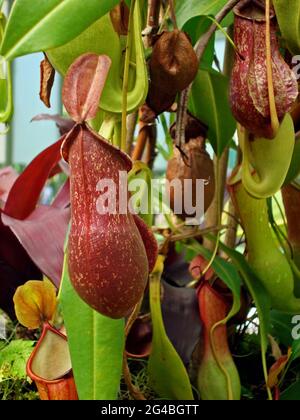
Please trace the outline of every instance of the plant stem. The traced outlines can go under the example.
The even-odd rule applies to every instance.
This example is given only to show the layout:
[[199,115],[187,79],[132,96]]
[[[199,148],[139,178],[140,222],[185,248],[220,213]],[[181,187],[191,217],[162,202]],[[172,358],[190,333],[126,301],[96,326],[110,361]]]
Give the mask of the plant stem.
[[173,22],[174,28],[176,31],[178,28],[176,16],[174,4],[174,0],[169,0],[170,12],[171,18]]
[[172,242],[182,241],[185,240],[195,238],[206,235],[209,233],[218,232],[222,231],[222,230],[227,228],[227,226],[223,225],[225,226],[219,225],[221,226],[215,226],[208,228],[204,229],[200,229],[194,230],[190,232],[176,234],[172,234],[169,239],[171,243]]
[[149,13],[148,21],[148,25],[152,28],[154,28],[158,27],[159,17],[160,10],[161,0],[150,0]]
[[134,112],[127,117],[127,137],[126,142],[127,144],[126,149],[127,147],[127,152],[129,155],[131,154],[132,146],[134,139],[135,130],[137,121],[137,112]]
[[154,124],[150,126],[149,126],[148,130],[149,132],[147,145],[146,150],[145,162],[150,169],[152,170],[156,155],[156,150],[157,134],[156,125]]
[[163,30],[169,15],[170,11],[170,7],[168,4],[168,7],[167,7],[161,20],[160,27],[159,26],[158,34],[160,34]]
[[134,149],[132,153],[132,160],[134,161],[138,161],[142,159],[147,142],[148,138],[148,129],[147,124],[140,120],[139,125],[140,127],[138,136],[136,144]]
[[268,89],[271,123],[274,136],[277,132],[280,126],[277,113],[275,97],[274,92],[273,73],[272,68],[271,42],[271,33],[270,12],[270,0],[266,0],[266,59],[267,71]]
[[229,203],[228,216],[228,227],[225,238],[225,245],[230,248],[234,249],[236,247],[236,243],[238,227],[238,218],[237,220],[238,215],[235,207],[231,199]]
[[132,49],[132,37],[133,23],[135,6],[137,0],[132,0],[131,4],[129,20],[127,40],[125,59],[124,73],[123,80],[123,95],[122,118],[122,125],[121,146],[121,150],[126,151],[127,127],[127,103],[129,75],[130,62]]
[[148,28],[150,29],[150,33],[147,37],[147,47],[149,47],[153,46],[153,37],[157,32],[159,28],[159,19],[161,4],[161,0],[150,0],[149,6],[148,21]]
[[[125,382],[128,389],[130,393],[135,400],[146,400],[145,396],[142,393],[138,388],[133,385],[131,373],[129,368],[128,363],[126,352],[124,350],[123,361],[123,373]],[[138,316],[141,308],[142,303],[142,299],[135,307],[127,322],[125,330],[125,340],[126,340],[134,323]]]
[[[237,235],[239,223],[239,217],[238,212],[231,198],[230,197],[228,212],[228,216],[227,221],[228,227],[225,238],[225,245],[230,248],[234,249],[236,246]],[[239,147],[237,154],[236,162],[236,166],[238,166],[239,165],[242,158],[241,150]],[[224,252],[222,250],[222,256],[224,256]]]
[[[225,185],[227,176],[227,171],[228,161],[229,149],[227,148],[219,159],[215,156],[214,162],[216,177],[216,189],[214,198],[212,203],[206,214],[206,224],[208,228],[214,226],[219,225],[220,223],[223,206],[224,198]],[[208,239],[204,239],[204,246],[209,250],[213,252],[215,249],[215,244]]]
[[127,356],[124,352],[123,361],[123,373],[125,382],[128,389],[132,397],[136,400],[146,400],[145,396],[144,396],[138,388],[134,386],[132,382],[132,378],[128,364],[127,357]]
[[229,32],[224,29],[215,19],[216,18],[210,17],[212,16],[207,16],[207,19],[211,20],[223,34],[228,42],[239,56],[243,59],[242,55],[239,53],[238,49],[233,40],[231,35],[229,35]]

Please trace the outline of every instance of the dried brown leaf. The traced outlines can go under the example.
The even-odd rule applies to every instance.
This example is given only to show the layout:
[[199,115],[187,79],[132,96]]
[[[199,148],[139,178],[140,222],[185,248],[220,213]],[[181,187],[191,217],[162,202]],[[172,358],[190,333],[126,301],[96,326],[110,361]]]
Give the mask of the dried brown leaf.
[[272,389],[273,388],[277,386],[279,382],[279,377],[282,372],[283,372],[289,361],[292,353],[292,349],[289,349],[288,354],[279,358],[273,365],[270,369],[269,373],[268,382],[268,387]]
[[55,75],[55,70],[52,65],[49,61],[47,57],[45,56],[44,60],[41,61],[40,66],[40,97],[41,101],[45,104],[46,107],[50,108],[51,106],[50,100],[52,88],[54,83]]
[[128,33],[129,17],[129,13],[130,11],[128,7],[123,0],[118,5],[113,8],[110,13],[110,17],[115,31],[117,32],[119,36],[124,35],[125,37]]
[[198,67],[198,60],[190,40],[185,32],[177,30],[170,32],[164,32],[155,44],[150,62],[150,70],[151,82],[157,87],[170,95],[175,94],[187,88],[197,75]]

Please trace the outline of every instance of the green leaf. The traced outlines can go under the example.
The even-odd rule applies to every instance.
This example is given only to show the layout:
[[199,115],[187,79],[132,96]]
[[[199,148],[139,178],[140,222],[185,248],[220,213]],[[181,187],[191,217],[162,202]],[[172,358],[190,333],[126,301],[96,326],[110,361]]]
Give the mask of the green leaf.
[[166,334],[162,316],[160,294],[160,283],[161,273],[154,272],[150,277],[150,302],[153,330],[152,351],[149,360],[148,367],[149,377],[151,385],[161,398],[172,400],[194,400],[192,390],[187,372],[183,363]]
[[292,361],[294,361],[300,358],[300,339],[293,341],[292,350],[291,362]]
[[[221,242],[220,247],[232,260],[241,274],[248,289],[254,301],[258,314],[259,319],[261,343],[262,357],[262,361],[265,379],[266,383],[268,379],[268,373],[266,357],[267,350],[269,345],[268,336],[270,329],[270,318],[271,302],[268,294],[261,284],[261,283],[245,259],[243,255],[236,251],[229,248]],[[272,397],[269,390],[269,397]]]
[[300,380],[299,380],[282,393],[280,400],[284,400],[287,401],[289,400],[300,401]]
[[202,16],[211,15],[215,16],[222,8],[226,4],[228,0],[177,0],[176,5],[176,12],[178,27],[183,28],[186,23],[191,19],[197,16]]
[[200,69],[193,85],[189,105],[189,111],[201,121],[209,127],[208,134],[208,138],[216,154],[220,156],[226,147],[231,141],[236,129],[236,122],[233,117],[229,106],[228,95],[228,79],[221,74],[211,69],[208,70]]
[[272,310],[270,315],[271,327],[270,334],[275,338],[283,345],[287,347],[291,347],[293,343],[293,340],[291,332],[292,326],[292,321],[293,315],[283,313],[278,311]]
[[162,126],[164,132],[165,138],[165,142],[167,146],[168,150],[166,151],[162,146],[158,144],[157,147],[158,149],[162,154],[166,161],[170,160],[173,156],[173,142],[172,138],[170,134],[169,125],[167,121],[165,113],[164,113],[160,115],[160,122]]
[[[5,123],[9,121],[12,115],[13,111],[13,103],[12,86],[12,82],[11,67],[9,62],[3,60],[0,63],[0,122]],[[1,44],[3,37],[6,25],[6,21],[5,17],[2,12],[0,12],[0,44]],[[0,9],[1,10],[1,4]]]
[[5,347],[0,349],[0,383],[2,378],[21,379],[26,379],[26,364],[31,354],[33,349],[34,341],[22,340],[13,340]]
[[65,259],[62,286],[60,294],[61,305],[67,332],[74,375],[79,398],[82,400],[113,400],[117,398],[121,378],[124,344],[124,320],[113,320],[105,317],[96,312],[80,299],[73,287],[70,281],[67,268],[66,257]]
[[296,140],[293,155],[289,170],[285,180],[284,185],[288,185],[289,184],[299,175],[300,171],[300,158],[299,160],[300,152],[300,139]]
[[[227,0],[210,1],[212,0],[198,2],[200,0],[179,0],[176,4],[177,23],[181,29],[188,33],[194,46],[200,38],[209,28],[212,24],[211,20],[207,19],[207,16],[215,16],[225,4]],[[211,68],[214,56],[215,36],[213,36],[206,49],[203,57],[201,63]],[[228,27],[233,21],[233,14],[231,13],[223,20],[222,25]]]
[[[197,17],[188,21],[184,27],[184,30],[190,37],[193,45],[195,45],[199,39],[209,28],[212,23],[210,20],[203,16]],[[205,66],[207,68],[211,68],[213,63],[215,52],[215,33],[211,38],[206,48],[201,61],[201,65]]]
[[4,0],[0,0],[0,10],[1,10]]
[[116,5],[120,0],[90,0],[86,1],[78,0],[41,0],[33,3],[32,0],[15,0],[12,7],[1,48],[1,55],[10,60],[16,57],[60,46],[73,39]]
[[294,55],[299,53],[300,45],[300,4],[299,0],[289,0],[287,8],[287,0],[274,0],[273,2],[280,30],[283,37],[286,41],[290,52]]

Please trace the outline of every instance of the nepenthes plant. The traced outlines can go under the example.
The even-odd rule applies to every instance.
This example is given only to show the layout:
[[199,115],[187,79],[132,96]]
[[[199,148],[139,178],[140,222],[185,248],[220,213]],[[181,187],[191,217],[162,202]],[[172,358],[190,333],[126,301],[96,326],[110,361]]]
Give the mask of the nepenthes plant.
[[[0,121],[3,133],[7,133],[14,118],[13,102],[22,93],[15,89],[13,60],[29,54],[40,53],[40,99],[49,109],[55,76],[61,79],[62,115],[45,114],[31,117],[41,125],[45,119],[55,122],[61,134],[20,173],[5,167],[0,173],[0,309],[13,321],[23,325],[23,340],[34,336],[36,343],[26,364],[26,373],[32,382],[30,390],[41,400],[288,400],[299,399],[300,391],[300,231],[299,222],[300,200],[300,99],[299,95],[300,19],[300,0],[283,1],[279,0],[113,0],[47,0],[34,4],[29,0],[0,1]],[[43,203],[43,191],[53,182],[59,183],[50,203]],[[0,341],[0,395],[5,352],[10,344]]]

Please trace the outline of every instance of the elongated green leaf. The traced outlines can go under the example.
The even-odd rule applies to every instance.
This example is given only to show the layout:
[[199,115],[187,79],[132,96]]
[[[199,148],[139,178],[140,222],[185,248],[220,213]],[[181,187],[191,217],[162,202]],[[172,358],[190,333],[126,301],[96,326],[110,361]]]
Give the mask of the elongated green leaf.
[[[268,338],[268,334],[270,330],[270,315],[271,303],[270,298],[266,291],[261,284],[255,273],[254,273],[242,254],[229,248],[222,243],[220,243],[220,247],[232,260],[243,277],[245,283],[253,299],[258,313],[260,329],[262,359],[264,374],[266,382],[268,378],[266,355],[269,343]],[[268,397],[272,397],[270,393]]]
[[216,15],[222,8],[227,2],[227,0],[177,0],[176,5],[176,10],[177,22],[180,28],[183,28],[186,23],[191,19],[197,16]]
[[[209,28],[212,23],[209,19],[204,16],[199,16],[201,17],[196,17],[188,21],[184,26],[184,30],[189,36],[193,45],[195,45],[200,38]],[[213,63],[215,54],[215,33],[211,38],[206,48],[201,60],[201,65],[205,66],[205,68],[212,68]]]
[[150,302],[153,330],[152,351],[149,360],[148,369],[150,381],[153,388],[161,398],[172,400],[193,400],[193,395],[188,375],[183,363],[167,336],[163,322],[160,299],[160,282],[162,271],[158,272],[154,271],[150,278]]
[[292,330],[293,325],[292,322],[293,315],[283,313],[278,311],[272,310],[270,316],[271,323],[271,327],[270,334],[281,344],[287,347],[291,347],[293,345]]
[[287,175],[285,180],[284,185],[288,185],[290,183],[299,175],[300,171],[300,163],[299,159],[300,153],[300,141],[299,137],[297,141],[296,139],[293,155],[288,174]]
[[1,10],[4,0],[0,0],[0,10]]
[[300,358],[300,339],[294,341],[292,347],[292,352],[291,361],[294,361]]
[[[12,115],[13,111],[12,83],[11,67],[10,63],[3,59],[0,63],[0,122],[5,123],[9,121]],[[0,44],[2,41],[6,24],[6,20],[4,14],[0,11]],[[1,4],[0,9],[1,11]]]
[[[212,24],[212,21],[206,17],[209,16],[214,17],[228,1],[224,0],[201,0],[203,1],[195,0],[178,0],[176,4],[177,22],[180,28],[189,34],[194,45],[209,28]],[[206,49],[202,63],[208,63],[210,57],[214,51],[215,36],[213,38]],[[222,26],[227,27],[233,23],[233,13],[231,13],[221,22]]]
[[[187,22],[184,26],[183,30],[187,33],[191,39],[193,45],[195,45],[200,38],[209,28],[212,23],[211,20],[204,16],[203,16],[193,18]],[[201,61],[201,65],[205,66],[207,68],[211,68],[213,63],[215,52],[215,35],[213,35],[210,40],[206,48],[203,56]]]
[[113,400],[117,398],[121,378],[124,343],[124,320],[113,320],[105,317],[97,313],[81,300],[75,291],[69,279],[66,261],[65,260],[62,287],[60,297],[63,315],[66,327],[70,349],[73,370],[78,393],[80,400]]
[[300,47],[300,0],[289,0],[287,8],[287,0],[275,0],[273,1],[281,33],[286,42],[289,49],[292,54],[298,54]]
[[30,0],[15,0],[10,15],[1,48],[1,54],[7,59],[12,59],[19,56],[60,46],[73,39],[117,4],[120,0],[90,0],[86,1],[80,0],[41,0],[33,2]]
[[221,74],[211,69],[207,70],[200,69],[194,82],[189,103],[189,111],[209,127],[208,134],[208,138],[216,154],[220,157],[226,146],[231,142],[231,141],[236,129],[236,123],[233,117],[229,106],[228,95],[228,79]]
[[232,260],[236,267],[240,272],[250,293],[254,300],[258,313],[260,321],[260,327],[263,346],[264,351],[266,352],[268,347],[268,333],[270,330],[270,312],[271,304],[270,299],[267,293],[261,284],[261,283],[245,259],[243,255],[236,251],[229,248],[222,243],[220,243],[220,247]]
[[280,400],[284,400],[287,401],[289,400],[300,401],[300,380],[294,384],[292,385],[285,391],[283,393],[281,396]]

